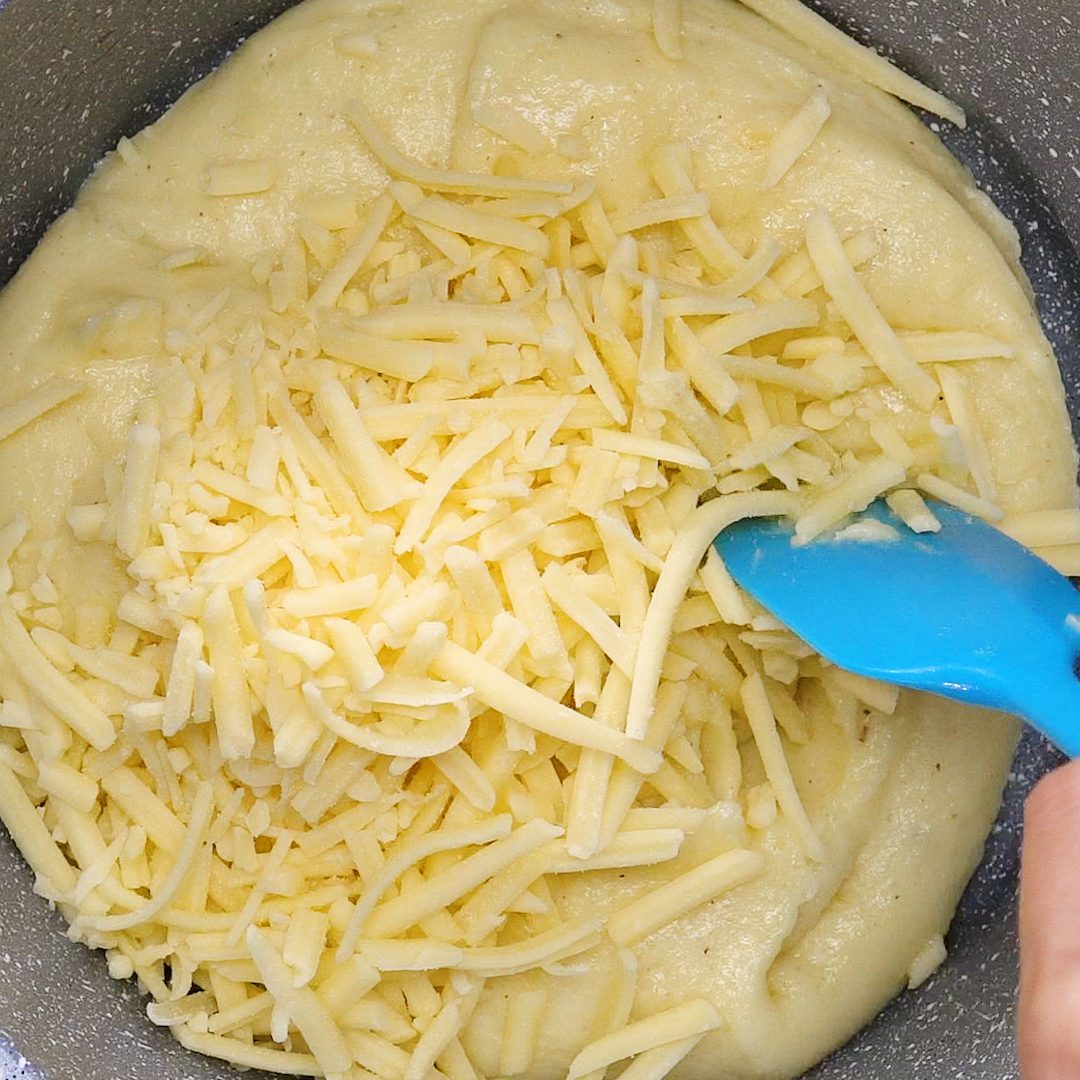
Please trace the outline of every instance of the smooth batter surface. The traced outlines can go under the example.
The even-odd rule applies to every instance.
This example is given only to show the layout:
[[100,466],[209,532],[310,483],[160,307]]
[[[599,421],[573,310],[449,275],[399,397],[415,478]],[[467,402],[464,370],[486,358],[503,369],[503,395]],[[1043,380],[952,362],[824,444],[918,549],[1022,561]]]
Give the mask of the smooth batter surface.
[[[729,238],[744,251],[765,232],[797,249],[807,213],[824,206],[842,229],[878,228],[884,247],[861,274],[888,319],[897,328],[975,330],[1012,345],[1015,358],[966,363],[1002,507],[1008,513],[1074,505],[1073,455],[1057,369],[1019,276],[1013,232],[907,108],[844,75],[734,3],[686,3],[683,62],[671,63],[654,46],[645,5],[634,3],[374,3],[310,0],[261,33],[155,126],[135,137],[131,163],[111,156],[0,299],[0,405],[56,372],[88,383],[93,390],[0,445],[0,524],[21,511],[30,518],[32,543],[54,543],[50,565],[62,608],[91,599],[114,606],[124,586],[124,572],[107,546],[79,544],[64,525],[64,507],[104,498],[103,476],[122,451],[133,410],[162,354],[161,331],[178,310],[196,310],[223,287],[251,291],[250,263],[282,244],[303,201],[330,192],[367,200],[385,186],[385,174],[340,114],[347,100],[362,99],[399,148],[421,161],[486,172],[506,153],[529,175],[596,178],[606,203],[629,208],[651,196],[643,154],[661,142],[688,142],[699,177]],[[714,1002],[725,1021],[680,1067],[682,1077],[793,1077],[848,1038],[903,986],[915,955],[946,927],[992,821],[1014,744],[1015,725],[1007,718],[907,694],[893,716],[872,715],[861,742],[823,725],[787,753],[807,808],[829,853],[825,864],[807,863],[784,817],[748,839],[745,824],[721,810],[686,844],[673,868],[691,867],[722,845],[746,842],[767,854],[767,873],[655,934],[635,949],[640,970],[636,1016],[700,995]],[[614,973],[613,950],[597,949],[576,973],[522,975],[516,982],[554,986],[532,1077],[558,1076],[588,1039]],[[833,116],[810,150],[775,189],[758,190],[764,148],[820,81],[827,85]],[[593,913],[673,872],[667,867],[560,879],[558,901],[567,915]],[[552,152],[527,158],[474,123],[469,105],[510,104],[552,141]],[[508,981],[491,983],[463,1040],[479,1071],[495,1076]],[[254,159],[273,162],[274,187],[258,197],[212,198],[204,193],[208,166]],[[346,57],[333,41],[353,32],[372,35],[379,47],[370,58]],[[198,246],[207,256],[178,276],[159,267],[171,252]],[[586,149],[578,162],[555,153],[556,137],[570,134]],[[114,317],[137,319],[139,334],[109,335]],[[150,302],[117,317],[115,307],[136,297]]]

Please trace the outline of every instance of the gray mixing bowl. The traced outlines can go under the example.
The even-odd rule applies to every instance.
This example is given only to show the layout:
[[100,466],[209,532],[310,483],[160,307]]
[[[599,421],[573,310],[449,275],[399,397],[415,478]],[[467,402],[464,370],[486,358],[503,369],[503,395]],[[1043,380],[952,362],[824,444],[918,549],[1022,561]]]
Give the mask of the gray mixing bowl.
[[[1080,0],[827,0],[823,12],[862,40],[880,47],[903,67],[962,103],[972,121],[967,132],[942,131],[944,139],[1021,230],[1025,257],[1046,327],[1061,362],[1075,428],[1080,428],[1080,73]],[[291,4],[282,0],[0,0],[0,285],[11,276],[105,151],[158,116],[191,82],[208,72],[239,41]],[[1015,898],[1022,800],[1035,779],[1058,760],[1046,745],[1028,734],[1021,747],[1002,813],[951,933],[949,962],[930,984],[892,1004],[874,1024],[812,1073],[812,1080],[928,1078],[932,1080],[1010,1080],[1016,1076],[1012,1035],[1016,959]],[[148,1023],[133,987],[108,980],[101,957],[66,941],[61,918],[31,893],[31,876],[5,833],[0,835],[0,1026],[11,1042],[0,1041],[0,1079],[67,1080],[193,1080],[231,1075],[225,1066],[189,1054]]]

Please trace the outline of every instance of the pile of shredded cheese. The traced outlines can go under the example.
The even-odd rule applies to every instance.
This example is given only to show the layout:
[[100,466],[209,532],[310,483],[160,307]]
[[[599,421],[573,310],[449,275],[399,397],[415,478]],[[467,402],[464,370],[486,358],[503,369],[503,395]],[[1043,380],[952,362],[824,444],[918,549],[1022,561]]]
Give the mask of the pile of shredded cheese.
[[[893,331],[863,284],[858,269],[879,251],[875,234],[841,235],[825,213],[811,214],[801,248],[786,252],[768,236],[743,253],[724,238],[685,146],[666,146],[649,159],[655,195],[641,206],[607,206],[588,184],[452,172],[405,159],[359,104],[348,117],[389,174],[385,190],[363,206],[331,194],[301,209],[292,241],[252,267],[249,294],[220,293],[167,333],[154,394],[142,403],[106,503],[70,507],[66,521],[81,542],[109,545],[126,565],[131,587],[114,611],[76,603],[71,623],[61,613],[44,545],[17,520],[0,532],[0,814],[78,940],[106,950],[114,977],[136,975],[152,997],[147,1013],[189,1047],[239,1064],[307,1076],[475,1079],[461,1036],[486,985],[613,946],[623,970],[625,1006],[572,1063],[570,1077],[595,1077],[627,1058],[633,1078],[664,1076],[721,1020],[698,998],[631,1023],[636,944],[685,913],[762,873],[766,858],[753,846],[725,850],[617,909],[577,922],[563,917],[549,887],[556,876],[668,863],[718,801],[738,809],[754,835],[784,818],[812,861],[826,854],[789,771],[785,750],[828,722],[858,739],[868,711],[891,712],[895,691],[833,669],[738,592],[709,543],[718,530],[744,515],[789,514],[806,542],[882,495],[914,530],[937,528],[920,491],[995,520],[1001,516],[962,361],[1010,355],[1006,345],[975,333]],[[829,101],[819,89],[762,158],[762,185],[777,184],[828,122]],[[510,999],[500,1075],[527,1073],[549,1001],[544,989]],[[57,382],[0,411],[3,439],[80,391]],[[272,170],[258,162],[213,170],[207,194],[224,197],[272,188]],[[1075,550],[1080,521],[1067,511],[1011,523],[1017,535]],[[658,3],[657,37],[670,57],[679,55],[677,8]],[[18,560],[41,557],[32,586],[16,588]],[[527,143],[528,126],[489,116],[486,123]],[[202,256],[193,250],[170,257],[176,274]]]

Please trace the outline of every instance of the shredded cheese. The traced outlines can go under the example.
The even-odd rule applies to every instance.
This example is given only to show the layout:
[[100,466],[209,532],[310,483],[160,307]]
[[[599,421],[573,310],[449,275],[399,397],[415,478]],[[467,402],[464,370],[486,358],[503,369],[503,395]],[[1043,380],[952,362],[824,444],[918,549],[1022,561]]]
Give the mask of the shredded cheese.
[[928,411],[936,400],[939,390],[932,377],[920,368],[907,351],[901,340],[883,317],[854,271],[837,233],[827,214],[818,210],[807,221],[807,245],[810,255],[827,291],[837,305],[842,316],[884,374],[917,405]]
[[629,946],[641,941],[655,931],[721,894],[758,876],[766,866],[761,855],[749,850],[738,849],[726,852],[640,897],[618,911],[607,922],[607,935],[619,946]]
[[539,154],[549,149],[548,141],[544,134],[522,114],[508,108],[498,108],[489,103],[476,102],[472,107],[472,115],[476,123],[530,154]]
[[906,74],[871,49],[859,44],[810,8],[795,0],[740,0],[744,5],[822,54],[835,60],[840,67],[902,100],[939,115],[962,128],[966,125],[963,111],[951,101]]
[[999,506],[965,490],[937,475],[930,473],[920,473],[915,479],[917,486],[928,495],[950,504],[963,511],[992,522],[1000,521],[1004,514]]
[[904,467],[894,460],[881,455],[859,465],[806,507],[796,521],[795,543],[807,543],[849,515],[863,510],[879,495],[902,482],[905,476]]
[[263,193],[271,188],[274,182],[273,166],[268,161],[247,161],[220,164],[209,167],[207,176],[206,191],[208,195],[218,197],[251,195]]
[[493,195],[510,195],[524,193],[566,195],[573,189],[570,183],[559,181],[545,181],[477,174],[469,174],[427,167],[406,157],[393,146],[366,108],[355,100],[346,111],[347,117],[370,150],[392,174],[405,177],[431,189],[461,193]]
[[652,18],[654,35],[657,46],[662,54],[670,60],[681,60],[683,55],[681,36],[681,0],[654,0]]
[[770,149],[766,164],[762,187],[767,189],[776,186],[787,173],[810,147],[831,115],[831,106],[824,90],[820,86],[777,135]]
[[947,958],[947,951],[943,938],[939,935],[934,935],[920,950],[913,959],[908,971],[908,989],[916,989],[928,980],[941,966]]
[[[980,417],[957,361],[1010,356],[1009,345],[968,332],[891,327],[855,270],[880,251],[875,227],[841,239],[823,210],[809,214],[804,248],[761,235],[745,257],[720,230],[687,146],[660,146],[647,156],[652,189],[615,205],[594,183],[531,176],[516,151],[552,166],[565,146],[512,104],[474,101],[471,120],[510,146],[514,176],[464,172],[409,159],[362,104],[344,113],[388,178],[366,201],[344,192],[309,193],[284,220],[283,246],[256,261],[239,323],[234,289],[204,294],[166,328],[171,365],[128,428],[127,446],[101,500],[66,508],[65,529],[116,557],[130,578],[113,609],[95,600],[69,614],[46,547],[20,517],[0,528],[0,817],[80,936],[108,950],[114,974],[137,974],[154,998],[149,1015],[189,1047],[239,1065],[301,1075],[478,1078],[463,1048],[476,1003],[511,975],[498,1055],[500,1075],[529,1074],[552,1008],[551,980],[616,952],[608,1012],[570,1068],[571,1079],[599,1080],[619,1060],[634,1080],[665,1076],[720,1022],[713,1006],[696,998],[634,1021],[637,944],[767,871],[774,830],[791,829],[810,864],[826,856],[793,775],[787,748],[813,736],[799,690],[822,675],[821,662],[739,592],[710,542],[739,517],[789,515],[806,542],[883,493],[908,528],[931,531],[937,523],[917,489],[991,518],[998,514]],[[556,899],[568,882],[619,871],[631,884],[645,866],[662,876],[614,911],[567,919]],[[831,114],[820,88],[768,143],[764,186],[776,185],[810,148]],[[1004,527],[1066,565],[1079,559],[1080,522],[1065,510],[1011,518]],[[84,390],[55,379],[0,410],[0,440],[14,435]],[[274,187],[275,164],[255,161],[213,166],[206,189],[221,198],[255,196]],[[889,714],[897,703],[894,689],[829,670],[826,697]],[[678,0],[655,0],[651,31],[669,60],[686,46]],[[739,826],[726,850],[702,860],[692,840],[722,805]],[[878,84],[929,104],[885,63],[845,51]],[[346,30],[334,45],[347,58],[375,56],[378,37]],[[165,257],[164,273],[206,260],[194,247]],[[802,13],[792,25],[827,45],[831,37]],[[784,0],[752,0],[770,18],[789,11]]]
[[1070,508],[1043,510],[1011,515],[1001,520],[998,527],[1018,542],[1030,547],[1040,548],[1080,544],[1080,511]]
[[499,1064],[500,1076],[514,1076],[526,1072],[531,1064],[548,1004],[548,991],[542,989],[522,992],[512,997],[508,1005]]
[[25,682],[27,688],[43,705],[85,739],[90,745],[99,750],[106,750],[115,739],[115,728],[108,716],[60,673],[40,650],[24,627],[8,596],[0,596],[0,649]]
[[620,1031],[601,1037],[583,1049],[572,1061],[568,1073],[568,1080],[579,1080],[620,1060],[642,1054],[661,1046],[701,1035],[720,1026],[722,1019],[714,1007],[702,999],[692,999],[682,1005],[676,1006],[632,1023]]
[[85,390],[84,384],[69,380],[51,379],[0,408],[0,441],[3,441],[48,413],[79,395]]

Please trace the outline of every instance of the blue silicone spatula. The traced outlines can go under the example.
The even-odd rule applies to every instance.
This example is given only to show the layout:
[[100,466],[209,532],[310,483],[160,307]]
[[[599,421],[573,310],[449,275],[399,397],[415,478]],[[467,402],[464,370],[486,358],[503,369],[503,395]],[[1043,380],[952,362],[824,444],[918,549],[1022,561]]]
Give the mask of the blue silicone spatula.
[[736,582],[825,658],[857,674],[1018,714],[1071,756],[1080,756],[1080,682],[1075,671],[1080,650],[1080,594],[1068,579],[996,528],[942,503],[931,504],[942,528],[936,533],[914,534],[880,500],[861,515],[894,526],[895,539],[845,539],[842,532],[795,547],[791,522],[769,518],[739,521],[723,531],[714,544]]

